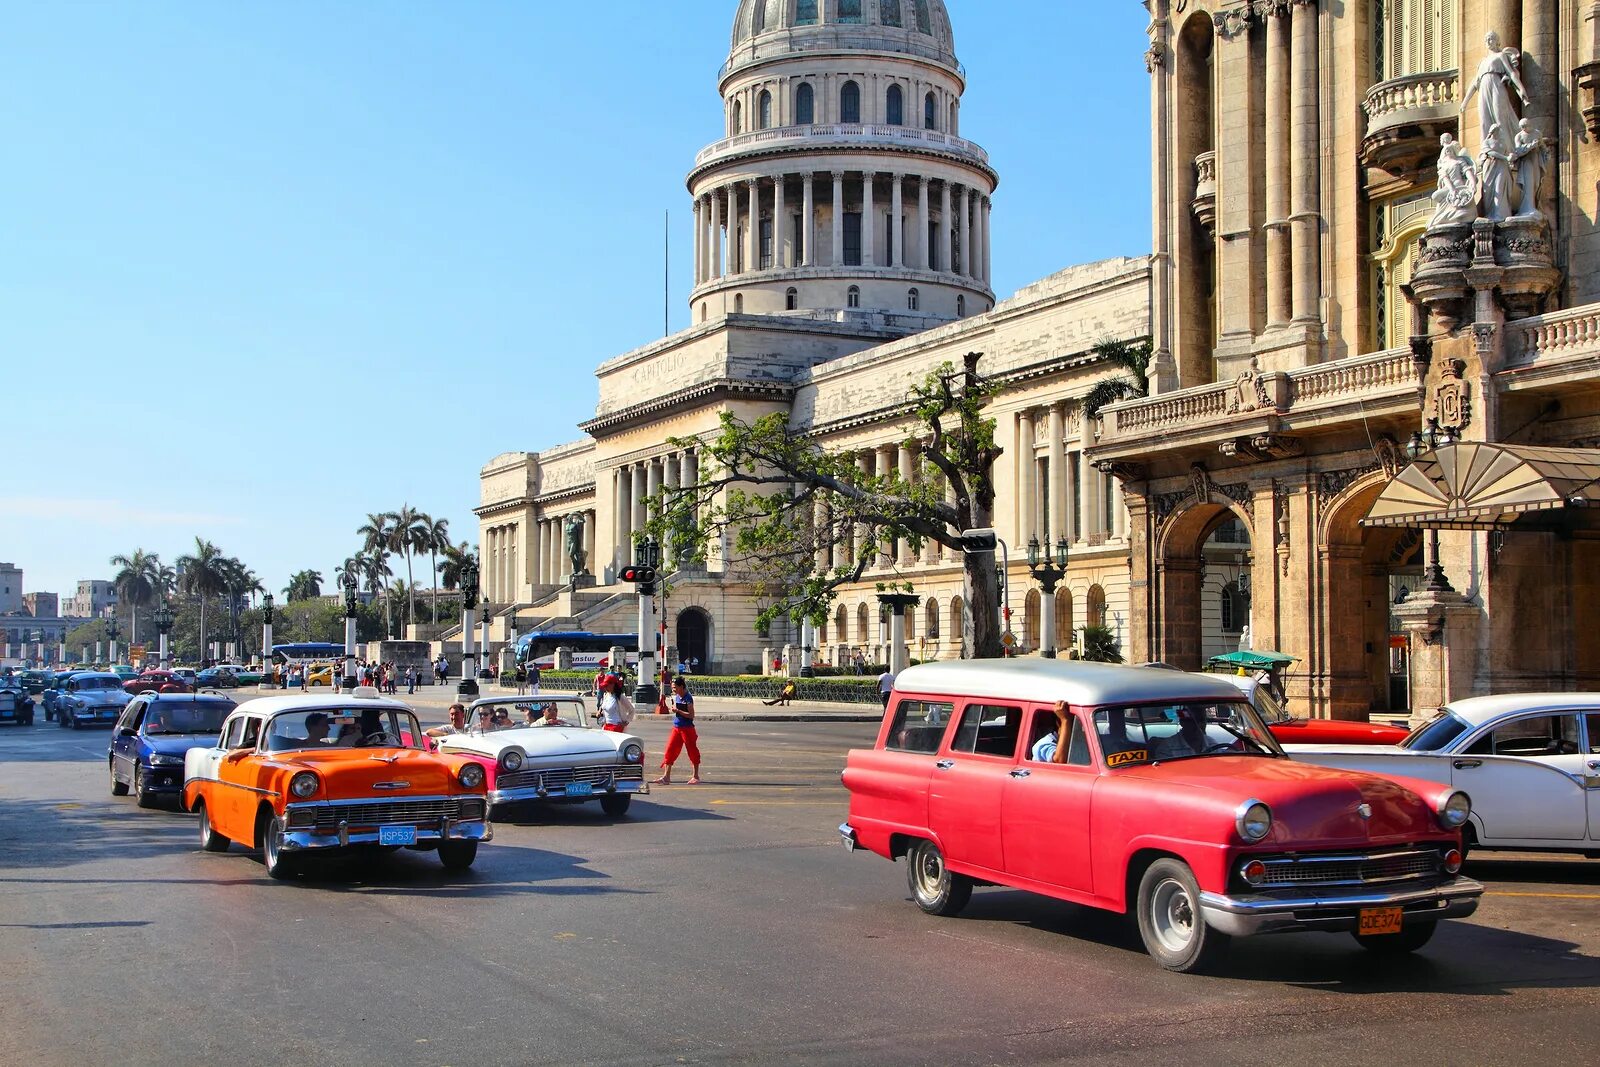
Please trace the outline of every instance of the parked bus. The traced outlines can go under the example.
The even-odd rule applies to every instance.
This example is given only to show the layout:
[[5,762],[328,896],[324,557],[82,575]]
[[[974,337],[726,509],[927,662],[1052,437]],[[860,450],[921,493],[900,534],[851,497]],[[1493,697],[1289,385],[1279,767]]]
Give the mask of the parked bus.
[[277,664],[294,664],[304,666],[317,662],[343,661],[345,654],[345,647],[342,643],[328,642],[293,642],[291,643],[275,643],[272,648],[272,661]]
[[558,647],[569,648],[573,654],[572,668],[578,670],[589,670],[609,666],[609,653],[614,646],[625,649],[627,666],[636,666],[638,662],[638,634],[598,634],[585,631],[533,631],[519,636],[515,643],[517,664],[525,664],[531,660],[542,670],[552,669],[555,664],[555,651]]

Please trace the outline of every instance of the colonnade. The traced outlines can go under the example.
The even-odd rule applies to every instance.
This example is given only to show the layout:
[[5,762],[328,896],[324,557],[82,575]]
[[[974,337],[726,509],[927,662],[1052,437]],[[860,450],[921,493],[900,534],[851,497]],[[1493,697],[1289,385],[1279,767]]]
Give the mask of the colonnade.
[[519,581],[516,566],[519,554],[520,528],[516,522],[483,529],[481,536],[480,586],[483,596],[492,603],[502,605],[514,602]]
[[[1018,552],[1024,549],[1031,538],[1048,547],[1063,537],[1071,544],[1095,544],[1127,535],[1127,516],[1121,482],[1086,463],[1081,443],[1094,441],[1094,422],[1080,404],[1073,413],[1067,401],[1059,401],[1041,408],[1024,409],[1015,415],[1017,469],[1016,492],[1014,497]],[[1068,417],[1075,418],[1078,449],[1068,450]]]
[[[832,171],[821,175],[808,173],[747,177],[707,191],[694,201],[696,285],[760,270],[780,270],[824,266],[898,267],[952,274],[985,286],[990,284],[990,221],[993,201],[982,189],[957,183],[890,171]],[[859,262],[846,263],[845,217],[858,212],[862,219]],[[826,248],[819,247],[818,230],[824,217],[832,225]]]
[[[529,587],[562,585],[570,581],[572,569],[565,539],[567,521],[578,515],[584,519],[584,545],[589,569],[593,571],[598,513],[592,509],[577,509],[532,520],[525,553],[523,549],[523,526],[519,523],[509,523],[482,530],[482,591],[491,603],[503,605],[520,602],[530,592]],[[519,569],[519,561],[525,565],[526,571]]]
[[586,567],[593,572],[596,538],[597,518],[595,510],[581,510],[552,516],[535,521],[534,526],[534,553],[532,581],[536,585],[562,585],[571,580],[572,568],[566,545],[566,524],[576,516],[583,519],[583,545],[586,556]]
[[699,459],[696,451],[688,449],[669,452],[625,463],[613,469],[614,564],[619,567],[631,561],[634,535],[657,516],[650,510],[650,500],[666,488],[692,487],[699,483]]

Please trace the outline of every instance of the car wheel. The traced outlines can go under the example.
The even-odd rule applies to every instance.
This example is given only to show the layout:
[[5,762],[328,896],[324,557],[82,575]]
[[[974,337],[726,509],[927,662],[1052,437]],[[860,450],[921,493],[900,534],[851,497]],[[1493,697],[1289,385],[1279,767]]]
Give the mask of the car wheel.
[[60,718],[60,724],[63,728],[72,729],[76,729],[76,723],[74,717],[68,713],[63,713]]
[[1430,940],[1436,931],[1438,921],[1404,924],[1398,934],[1372,935],[1352,934],[1358,944],[1368,951],[1381,955],[1397,955],[1417,951]]
[[289,879],[299,872],[298,858],[284,852],[283,847],[284,827],[283,820],[276,816],[263,815],[260,833],[263,861],[268,874],[275,879]]
[[137,806],[148,809],[156,806],[156,797],[148,789],[143,766],[136,766],[132,782],[132,790],[136,799]]
[[1187,865],[1176,859],[1159,859],[1147,869],[1138,887],[1137,918],[1139,932],[1148,953],[1165,969],[1181,973],[1197,972],[1210,964],[1227,945],[1228,937],[1206,926],[1199,904],[1200,892],[1193,874]]
[[617,818],[625,816],[629,809],[632,798],[631,794],[622,793],[602,796],[600,803],[602,810],[607,816]]
[[120,797],[127,795],[129,790],[127,784],[118,780],[115,770],[115,759],[108,761],[108,766],[110,782],[110,791],[111,795]]
[[438,851],[439,857],[445,869],[452,871],[461,871],[470,868],[475,860],[478,844],[474,839],[465,841],[444,841],[439,844]]
[[231,843],[229,839],[216,831],[210,821],[208,808],[203,800],[198,800],[196,804],[199,820],[200,845],[203,850],[209,852],[223,852],[227,850]]
[[950,916],[958,914],[970,900],[973,884],[970,878],[950,872],[940,849],[933,842],[924,840],[912,846],[907,855],[909,888],[918,907],[931,915]]

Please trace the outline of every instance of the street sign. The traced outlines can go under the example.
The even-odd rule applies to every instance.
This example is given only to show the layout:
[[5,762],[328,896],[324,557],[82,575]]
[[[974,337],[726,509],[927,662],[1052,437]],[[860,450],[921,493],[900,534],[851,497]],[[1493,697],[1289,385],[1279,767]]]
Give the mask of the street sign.
[[141,662],[145,656],[147,647],[143,644],[135,644],[130,646],[129,651],[129,656],[130,662],[135,663]]
[[1003,646],[1009,649],[1015,647],[1017,643],[1017,639],[1012,631],[1008,630],[1003,633],[1001,641]]

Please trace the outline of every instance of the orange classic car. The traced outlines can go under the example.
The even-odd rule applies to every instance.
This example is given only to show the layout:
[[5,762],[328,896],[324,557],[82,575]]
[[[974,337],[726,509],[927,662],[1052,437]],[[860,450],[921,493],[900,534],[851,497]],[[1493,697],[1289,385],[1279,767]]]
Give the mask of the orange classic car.
[[479,842],[490,840],[483,766],[472,758],[431,753],[415,716],[407,706],[366,687],[348,696],[278,696],[245,701],[227,717],[216,746],[192,749],[185,755],[184,809],[198,812],[201,847],[219,853],[235,842],[261,850],[268,873],[275,878],[293,877],[311,853],[403,848],[437,852],[446,869],[464,869],[473,863]]

